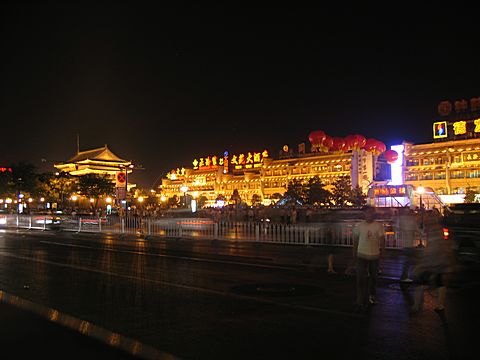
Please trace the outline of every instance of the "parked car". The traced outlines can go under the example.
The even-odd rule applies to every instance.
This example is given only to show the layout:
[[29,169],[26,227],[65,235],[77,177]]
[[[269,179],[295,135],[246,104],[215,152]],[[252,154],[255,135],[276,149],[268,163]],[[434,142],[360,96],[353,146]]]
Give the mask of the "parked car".
[[449,206],[444,213],[444,230],[453,241],[454,247],[458,254],[464,257],[467,257],[474,261],[480,261],[480,203],[463,203]]
[[4,214],[0,214],[0,227],[5,227],[7,223],[7,216]]

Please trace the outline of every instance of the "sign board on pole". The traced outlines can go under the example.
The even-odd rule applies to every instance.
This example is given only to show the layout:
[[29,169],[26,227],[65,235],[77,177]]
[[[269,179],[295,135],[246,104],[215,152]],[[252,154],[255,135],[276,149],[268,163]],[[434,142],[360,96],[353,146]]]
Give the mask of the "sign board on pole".
[[118,188],[122,187],[125,188],[126,186],[126,176],[127,176],[125,172],[117,172],[116,175],[116,187]]
[[123,185],[123,187],[116,187],[116,199],[119,200],[125,200],[126,198],[126,189]]

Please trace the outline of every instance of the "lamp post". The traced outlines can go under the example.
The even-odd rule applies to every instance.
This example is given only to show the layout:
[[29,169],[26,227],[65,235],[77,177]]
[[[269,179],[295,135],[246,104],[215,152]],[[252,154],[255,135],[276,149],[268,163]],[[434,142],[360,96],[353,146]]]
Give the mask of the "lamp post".
[[418,246],[419,247],[423,247],[422,238],[422,236],[424,232],[424,209],[422,199],[422,197],[425,192],[425,188],[422,186],[418,186],[416,190],[419,195],[419,204],[420,210],[419,208],[420,214],[420,227],[422,234],[420,238],[420,242]]
[[125,217],[129,216],[128,215],[128,168],[133,169],[135,165],[131,164],[127,166],[122,164],[120,166],[119,164],[120,170],[125,171]]

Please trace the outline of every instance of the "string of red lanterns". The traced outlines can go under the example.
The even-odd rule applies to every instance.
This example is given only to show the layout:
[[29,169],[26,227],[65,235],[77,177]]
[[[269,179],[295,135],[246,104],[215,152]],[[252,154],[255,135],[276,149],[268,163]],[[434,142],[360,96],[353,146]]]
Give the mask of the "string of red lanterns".
[[348,135],[344,138],[340,137],[331,137],[321,130],[314,130],[309,135],[309,140],[312,146],[315,151],[330,152],[338,154],[352,150],[357,151],[361,149],[371,153],[376,156],[383,154],[388,163],[394,163],[398,158],[398,153],[393,150],[387,150],[385,143],[373,138],[367,138],[361,134]]

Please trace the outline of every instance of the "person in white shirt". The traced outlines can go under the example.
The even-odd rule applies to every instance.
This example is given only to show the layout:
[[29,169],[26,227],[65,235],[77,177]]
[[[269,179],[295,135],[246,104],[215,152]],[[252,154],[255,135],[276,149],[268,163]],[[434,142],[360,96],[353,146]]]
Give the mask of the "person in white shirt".
[[357,279],[356,284],[356,308],[360,310],[364,309],[367,305],[375,303],[376,287],[381,250],[383,249],[385,237],[383,225],[375,220],[375,209],[369,206],[364,208],[365,221],[360,222],[353,230],[353,253],[356,258],[356,275]]

